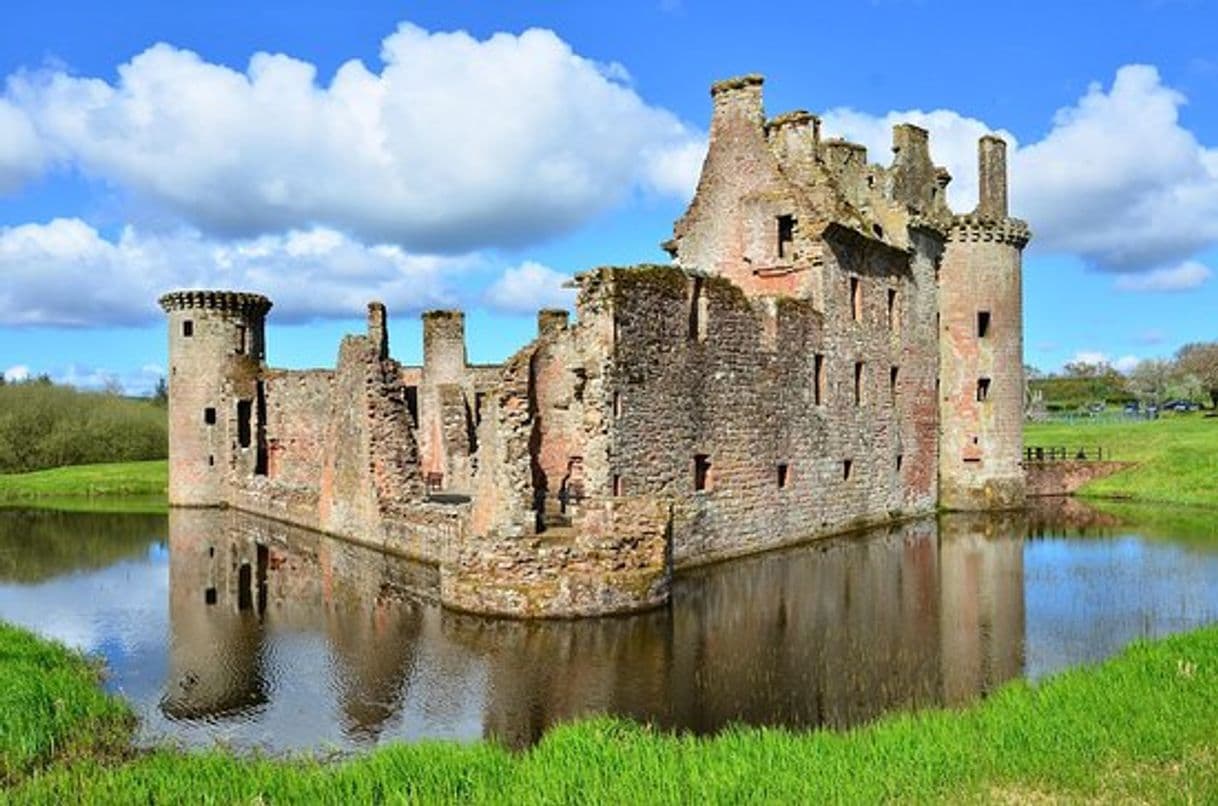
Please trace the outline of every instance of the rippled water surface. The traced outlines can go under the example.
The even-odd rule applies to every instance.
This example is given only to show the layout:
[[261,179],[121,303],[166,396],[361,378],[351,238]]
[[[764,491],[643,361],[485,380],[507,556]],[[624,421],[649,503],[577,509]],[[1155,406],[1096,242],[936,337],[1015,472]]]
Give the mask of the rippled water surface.
[[596,711],[622,714],[674,729],[710,732],[732,722],[801,726],[858,724],[890,709],[965,702],[1016,676],[1039,677],[1065,667],[1106,658],[1134,639],[1188,629],[1218,619],[1218,541],[1123,525],[1113,517],[1089,515],[1067,522],[1059,513],[930,519],[692,571],[677,577],[671,608],[626,618],[534,623],[484,619],[445,612],[432,603],[435,571],[328,538],[224,511],[173,511],[169,516],[0,510],[0,616],[106,658],[109,688],[130,699],[141,718],[142,740],[283,750],[352,750],[390,739],[498,737],[516,747],[534,741],[553,723]]

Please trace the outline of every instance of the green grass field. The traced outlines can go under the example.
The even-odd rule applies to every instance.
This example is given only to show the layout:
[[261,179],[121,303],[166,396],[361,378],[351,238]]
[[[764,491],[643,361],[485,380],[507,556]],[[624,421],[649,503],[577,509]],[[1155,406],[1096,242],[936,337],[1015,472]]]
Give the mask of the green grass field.
[[223,750],[191,753],[168,749],[137,753],[124,747],[133,722],[122,704],[97,692],[95,671],[82,658],[12,627],[0,629],[0,763],[12,786],[0,799],[26,803],[103,802],[326,802],[599,803],[969,801],[1023,802],[1033,800],[1214,801],[1218,792],[1218,627],[1135,646],[1100,666],[1063,673],[1035,687],[1020,681],[1003,687],[983,703],[961,710],[935,710],[896,716],[845,733],[736,728],[711,738],[667,735],[636,724],[603,718],[555,729],[534,749],[516,755],[487,741],[471,745],[436,742],[392,745],[342,762],[241,758]]
[[163,460],[70,466],[19,474],[0,475],[0,502],[35,503],[45,504],[52,501],[58,507],[79,505],[80,499],[93,499],[88,509],[97,510],[96,499],[107,497],[141,497],[144,501],[128,501],[124,506],[139,506],[143,512],[158,499],[163,503],[167,481],[167,462]]
[[1114,497],[1157,503],[1218,506],[1218,419],[1193,414],[1148,421],[1089,422],[1084,419],[1068,423],[1030,423],[1025,426],[1024,444],[1032,446],[1056,446],[1074,450],[1080,447],[1103,446],[1116,460],[1137,462],[1138,466],[1089,484],[1079,492],[1083,497]]

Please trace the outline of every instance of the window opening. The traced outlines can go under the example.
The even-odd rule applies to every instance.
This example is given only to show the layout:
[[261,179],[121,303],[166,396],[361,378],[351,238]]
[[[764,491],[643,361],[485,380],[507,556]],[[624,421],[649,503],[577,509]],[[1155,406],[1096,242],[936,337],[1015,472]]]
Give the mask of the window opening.
[[783,489],[787,488],[789,469],[789,465],[786,463],[779,463],[777,466],[777,485],[779,489]]
[[241,448],[246,448],[250,447],[252,440],[252,435],[251,422],[253,407],[253,401],[249,400],[239,400],[237,404],[238,430],[238,443]]
[[899,366],[892,366],[890,369],[890,393],[893,398],[896,396],[898,387],[899,377]]
[[982,377],[978,379],[977,386],[977,393],[976,398],[978,402],[982,402],[987,401],[990,389],[991,379]]
[[706,296],[704,292],[704,280],[700,277],[693,278],[689,315],[689,339],[704,342],[707,337],[707,330],[708,306]]
[[780,215],[777,219],[777,254],[780,259],[791,257],[795,221],[793,216],[789,215]]
[[824,355],[819,353],[814,355],[814,402],[817,406],[822,405],[824,398],[825,385],[824,380]]
[[204,410],[204,422],[208,425],[215,425],[217,421],[216,410],[214,407],[206,407]]
[[854,404],[858,406],[862,405],[863,397],[863,378],[864,366],[863,362],[856,362],[854,366]]
[[185,320],[182,325],[182,336],[188,338],[193,336],[194,329],[192,320]]
[[237,348],[236,350],[238,354],[244,354],[247,349],[247,328],[243,325],[239,325],[237,328]]
[[708,489],[710,478],[710,463],[709,456],[705,454],[697,454],[694,458],[694,483],[695,491],[702,491]]
[[852,313],[852,317],[854,321],[861,321],[862,315],[861,280],[856,277],[851,277],[849,280],[850,301]]
[[991,318],[989,311],[979,311],[977,315],[977,334],[978,338],[983,338],[987,337]]
[[887,292],[887,319],[889,329],[895,331],[897,328],[897,290],[893,288],[889,288]]
[[853,463],[851,459],[845,459],[843,462],[843,480],[849,481],[851,477],[852,471],[852,465]]

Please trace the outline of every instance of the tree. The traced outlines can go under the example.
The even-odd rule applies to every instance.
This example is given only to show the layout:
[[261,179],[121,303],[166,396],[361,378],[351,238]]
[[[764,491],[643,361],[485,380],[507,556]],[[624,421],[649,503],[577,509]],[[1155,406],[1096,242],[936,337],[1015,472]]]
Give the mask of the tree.
[[1168,399],[1173,381],[1177,371],[1174,363],[1166,360],[1146,359],[1139,362],[1129,373],[1126,387],[1143,405],[1159,405]]
[[1195,377],[1214,407],[1218,408],[1218,342],[1185,344],[1176,354],[1176,363],[1180,372]]
[[158,378],[152,397],[152,400],[155,405],[164,406],[168,404],[168,389],[166,380],[163,376]]

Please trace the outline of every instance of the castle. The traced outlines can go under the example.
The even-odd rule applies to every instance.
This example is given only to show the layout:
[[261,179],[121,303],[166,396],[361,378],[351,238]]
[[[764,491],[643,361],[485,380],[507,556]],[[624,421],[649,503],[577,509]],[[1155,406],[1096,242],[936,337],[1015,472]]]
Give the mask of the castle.
[[181,290],[160,298],[170,327],[170,505],[230,506],[419,560],[437,570],[440,602],[457,610],[524,617],[597,615],[641,609],[665,602],[676,570],[882,522],[947,509],[1007,509],[1023,505],[1021,252],[1030,237],[1026,224],[1008,216],[1005,142],[989,135],[979,141],[980,201],[973,213],[954,215],[945,201],[949,174],[931,162],[927,132],[909,124],[894,128],[892,165],[869,165],[863,146],[820,137],[818,118],[803,111],[765,118],[759,76],[743,76],[714,84],[709,148],[695,196],[665,245],[673,264],[589,270],[577,276],[577,320],[553,309],[538,313],[538,337],[501,365],[471,365],[465,355],[463,314],[452,310],[423,314],[423,366],[404,366],[390,357],[385,308],[369,304],[366,334],[344,337],[334,370],[289,371],[266,367],[264,322],[272,303],[260,294]]

